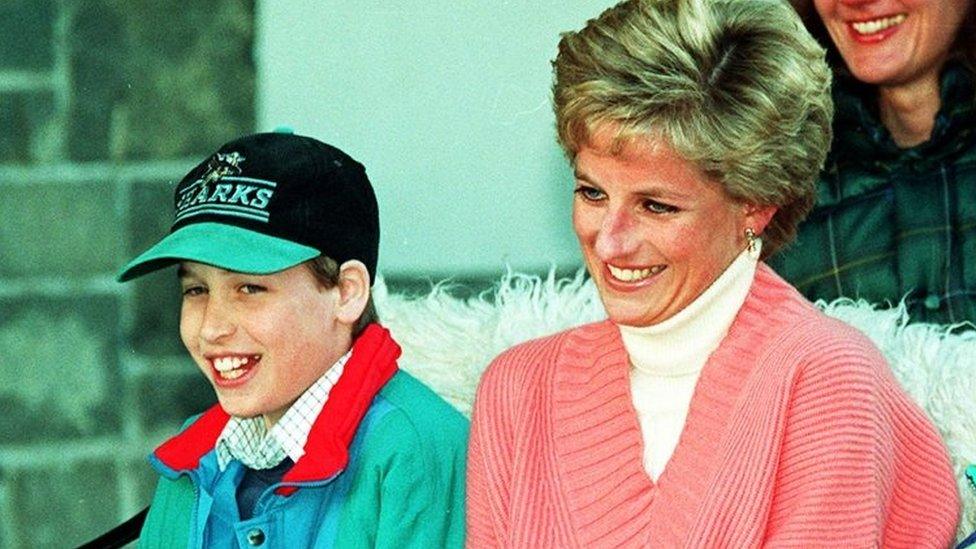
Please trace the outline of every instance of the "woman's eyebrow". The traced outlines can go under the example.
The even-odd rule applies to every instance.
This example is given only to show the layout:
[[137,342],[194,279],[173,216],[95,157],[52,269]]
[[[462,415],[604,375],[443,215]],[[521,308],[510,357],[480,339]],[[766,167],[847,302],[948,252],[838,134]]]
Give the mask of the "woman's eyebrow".
[[652,185],[647,188],[636,190],[634,193],[639,196],[654,199],[685,200],[691,199],[694,195],[677,192]]
[[[691,194],[676,192],[650,183],[645,187],[630,190],[632,194],[643,198],[677,200],[690,200],[694,196]],[[584,173],[577,170],[574,173],[574,177],[578,180],[594,186],[599,187],[599,184],[595,182]]]
[[578,168],[574,168],[574,178],[578,180],[587,182],[588,183],[595,184],[595,182],[585,173]]

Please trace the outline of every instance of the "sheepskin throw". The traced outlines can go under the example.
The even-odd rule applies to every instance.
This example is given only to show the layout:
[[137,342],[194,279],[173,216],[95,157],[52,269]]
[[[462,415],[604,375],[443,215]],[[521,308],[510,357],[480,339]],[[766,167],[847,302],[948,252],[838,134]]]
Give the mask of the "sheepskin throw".
[[[381,278],[374,287],[374,297],[383,322],[404,349],[399,366],[421,379],[465,414],[470,414],[478,379],[490,361],[502,351],[518,343],[606,317],[594,285],[581,272],[571,279],[557,279],[552,272],[545,278],[510,273],[502,277],[495,289],[468,300],[452,296],[450,282],[434,285],[425,297],[407,297],[390,293]],[[900,382],[938,427],[948,447],[956,471],[963,508],[959,530],[960,538],[973,531],[976,520],[976,494],[964,479],[963,470],[969,463],[976,463],[976,330],[923,324],[909,324],[904,308],[879,309],[865,302],[839,300],[829,304],[817,302],[826,314],[848,323],[866,334],[883,352]]]

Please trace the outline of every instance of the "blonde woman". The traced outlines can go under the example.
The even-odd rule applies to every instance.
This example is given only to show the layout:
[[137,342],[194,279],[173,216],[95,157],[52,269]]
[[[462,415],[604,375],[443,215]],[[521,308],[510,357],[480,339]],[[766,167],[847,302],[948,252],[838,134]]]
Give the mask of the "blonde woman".
[[830,75],[822,51],[787,4],[777,0],[629,0],[563,37],[555,63],[554,99],[559,139],[576,171],[572,224],[609,319],[517,346],[493,361],[477,393],[468,458],[467,544],[472,547],[761,547],[945,547],[954,536],[959,501],[945,449],[934,427],[897,384],[882,356],[862,334],[821,314],[763,262],[789,241],[814,200],[814,183],[830,142]]

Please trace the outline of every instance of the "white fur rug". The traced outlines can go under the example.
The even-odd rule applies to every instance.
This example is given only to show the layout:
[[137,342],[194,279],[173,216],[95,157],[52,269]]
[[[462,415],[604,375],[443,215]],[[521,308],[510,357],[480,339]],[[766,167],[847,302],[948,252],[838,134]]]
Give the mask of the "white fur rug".
[[[546,278],[510,273],[502,277],[495,290],[464,301],[450,295],[450,282],[435,285],[426,297],[406,298],[389,292],[381,277],[376,283],[373,294],[382,320],[403,348],[400,366],[422,380],[465,414],[470,415],[477,381],[492,357],[518,343],[606,317],[594,286],[580,271],[573,279],[556,279],[552,273]],[[972,532],[976,521],[976,494],[962,473],[969,463],[976,463],[976,331],[963,332],[936,325],[910,324],[904,309],[876,310],[866,302],[839,300],[829,304],[817,303],[829,315],[842,320],[863,331],[886,355],[897,378],[939,428],[953,458],[963,504],[960,537]]]

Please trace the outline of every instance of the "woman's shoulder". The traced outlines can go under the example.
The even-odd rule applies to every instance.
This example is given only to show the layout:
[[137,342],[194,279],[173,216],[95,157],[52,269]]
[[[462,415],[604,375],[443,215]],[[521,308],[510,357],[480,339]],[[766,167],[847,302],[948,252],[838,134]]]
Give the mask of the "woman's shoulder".
[[513,388],[523,388],[536,385],[551,372],[561,354],[568,351],[586,353],[589,348],[597,349],[606,342],[619,337],[611,323],[605,320],[571,328],[557,333],[519,343],[498,355],[488,366],[479,384],[478,394]]
[[887,365],[885,358],[877,347],[863,332],[844,322],[830,317],[818,310],[796,325],[796,329],[784,332],[780,336],[780,346],[791,350],[808,362],[832,364],[831,363],[858,365],[874,368]]
[[872,340],[859,330],[814,308],[794,325],[778,333],[766,348],[761,361],[767,365],[774,364],[786,378],[790,379],[794,396],[801,394],[816,395],[833,400],[837,398],[854,398],[865,401],[874,401],[883,395],[885,399],[898,393],[897,401],[904,396],[885,357]]
[[882,354],[871,340],[863,333],[849,324],[827,315],[811,303],[790,285],[769,268],[764,266],[758,279],[764,287],[756,290],[762,304],[756,307],[758,314],[754,314],[758,322],[767,323],[770,334],[765,345],[764,359],[768,361],[777,361],[790,366],[800,365],[807,369],[819,364],[824,367],[882,369],[887,368],[887,364]]

